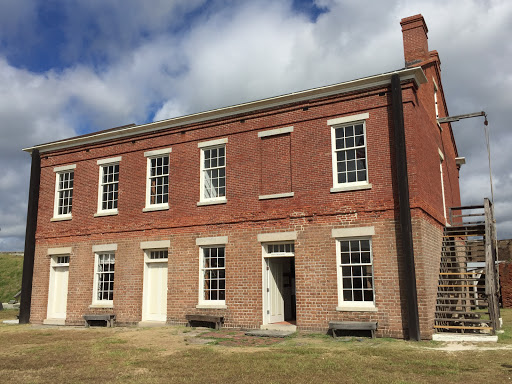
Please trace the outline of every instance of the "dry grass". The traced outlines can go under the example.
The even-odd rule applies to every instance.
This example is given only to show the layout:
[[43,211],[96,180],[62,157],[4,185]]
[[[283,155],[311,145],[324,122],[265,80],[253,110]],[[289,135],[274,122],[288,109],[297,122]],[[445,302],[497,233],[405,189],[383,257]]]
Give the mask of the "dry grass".
[[[510,337],[500,337],[500,343],[485,345],[493,350],[481,348],[472,351],[450,352],[434,350],[440,343],[426,342],[419,343],[385,339],[340,339],[336,341],[321,335],[302,335],[277,341],[271,345],[255,346],[225,346],[217,342],[239,336],[238,332],[228,330],[196,336],[200,332],[180,327],[150,328],[94,328],[86,329],[66,327],[48,328],[44,327],[0,325],[0,376],[3,382],[13,383],[98,382],[131,383],[294,383],[432,383],[512,382],[512,349]],[[215,345],[201,345],[192,342],[206,338],[216,338]],[[505,310],[503,314],[507,326],[512,322],[512,310]],[[15,318],[16,311],[2,311],[0,316],[5,318],[7,313],[11,318]]]

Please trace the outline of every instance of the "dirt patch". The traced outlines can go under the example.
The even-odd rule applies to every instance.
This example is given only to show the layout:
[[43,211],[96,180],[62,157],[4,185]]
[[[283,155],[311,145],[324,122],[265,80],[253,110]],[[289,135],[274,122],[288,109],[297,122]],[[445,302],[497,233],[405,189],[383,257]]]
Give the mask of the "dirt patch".
[[246,335],[244,331],[215,331],[213,332],[209,332],[199,335],[200,338],[205,338],[215,340],[211,343],[218,345],[237,347],[245,347],[268,346],[277,344],[283,342],[283,338],[250,336]]

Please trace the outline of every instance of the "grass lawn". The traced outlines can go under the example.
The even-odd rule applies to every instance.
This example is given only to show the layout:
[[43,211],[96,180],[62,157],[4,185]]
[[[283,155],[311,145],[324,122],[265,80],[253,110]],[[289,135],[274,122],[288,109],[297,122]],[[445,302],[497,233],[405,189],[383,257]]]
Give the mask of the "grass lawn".
[[[483,382],[496,383],[512,382],[512,309],[502,311],[506,328],[498,343],[481,344],[472,350],[456,351],[443,350],[444,344],[436,342],[409,342],[400,340],[340,338],[336,340],[323,335],[300,334],[286,339],[258,342],[235,330],[210,331],[180,327],[146,328],[86,328],[0,325],[0,376],[5,383],[105,382],[124,383],[350,383],[471,383]],[[17,311],[0,311],[0,319],[15,318]],[[239,341],[230,344],[224,342],[234,339]]]
[[12,299],[15,294],[21,289],[23,261],[23,256],[18,256],[7,254],[0,254],[0,302],[7,302]]

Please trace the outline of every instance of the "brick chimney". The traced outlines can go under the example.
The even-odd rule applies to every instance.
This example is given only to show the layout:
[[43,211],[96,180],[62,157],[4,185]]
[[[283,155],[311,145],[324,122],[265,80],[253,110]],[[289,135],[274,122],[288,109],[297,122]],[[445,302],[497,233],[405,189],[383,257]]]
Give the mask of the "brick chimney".
[[407,67],[411,67],[420,62],[429,59],[428,42],[428,29],[421,13],[410,17],[403,18],[400,23],[402,27],[404,49],[405,65]]

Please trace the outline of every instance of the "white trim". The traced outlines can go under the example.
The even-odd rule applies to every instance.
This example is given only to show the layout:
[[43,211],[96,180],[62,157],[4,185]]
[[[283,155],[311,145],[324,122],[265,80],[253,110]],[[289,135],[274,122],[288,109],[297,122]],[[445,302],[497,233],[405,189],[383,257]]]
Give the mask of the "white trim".
[[47,251],[47,255],[51,256],[58,255],[70,255],[72,251],[72,247],[62,247],[60,248],[48,248]]
[[202,148],[215,146],[222,145],[228,143],[228,138],[222,138],[220,139],[212,140],[198,143],[198,148]]
[[76,164],[70,164],[72,165],[67,165],[55,167],[53,170],[55,172],[60,172],[72,170],[76,169]]
[[[170,161],[169,154],[171,153],[170,148],[167,149],[148,152],[145,153],[145,157],[147,158],[146,171],[146,187],[145,208],[143,208],[143,212],[158,210],[162,210],[169,209],[169,197],[170,177]],[[167,176],[167,203],[159,203],[151,204],[151,161],[154,159],[163,158],[161,159],[168,157],[167,174],[156,177],[158,178]],[[162,153],[157,153],[157,152],[165,151]]]
[[[369,117],[368,113],[349,116],[328,120],[328,124],[331,128],[331,146],[332,168],[332,176],[333,186],[330,191],[333,192],[339,192],[349,190],[366,189],[372,185],[369,182],[369,169],[368,152],[366,126],[366,121]],[[364,144],[366,168],[365,167],[366,175],[366,180],[362,181],[356,181],[350,182],[348,181],[340,183],[338,181],[338,174],[337,153],[342,151],[353,150],[357,148],[361,148],[363,146],[357,146],[355,142],[353,147],[336,150],[336,129],[344,129],[344,127],[359,124],[357,123],[362,123],[363,130]]]
[[260,138],[277,135],[289,133],[293,132],[294,128],[293,126],[288,126],[290,127],[286,127],[275,129],[263,131],[258,132],[258,137]]
[[353,306],[349,305],[345,306],[340,306],[336,307],[336,311],[341,312],[377,312],[378,310],[376,306],[374,305],[368,305],[367,302],[363,302],[367,305],[365,306]]
[[111,309],[113,308],[113,304],[105,303],[106,304],[102,304],[96,303],[98,304],[93,304],[89,305],[90,310],[91,309],[98,308]]
[[50,222],[67,221],[72,220],[72,216],[70,213],[70,215],[54,217],[50,219]]
[[281,198],[292,197],[294,196],[294,192],[288,192],[286,193],[282,193],[266,195],[261,195],[259,196],[259,200],[276,199]]
[[227,305],[223,304],[197,304],[195,307],[195,308],[200,309],[227,309]]
[[298,232],[295,231],[291,232],[286,232],[266,233],[258,234],[257,237],[258,242],[273,242],[288,241],[292,241],[297,240],[297,233]]
[[144,156],[147,157],[154,157],[162,155],[169,154],[172,152],[172,148],[165,148],[163,149],[155,150],[144,152]]
[[118,213],[117,209],[114,210],[109,210],[98,212],[93,215],[93,217],[113,216],[118,215]]
[[375,229],[372,225],[368,227],[360,227],[342,228],[338,228],[332,229],[331,235],[333,238],[362,237],[367,237],[375,235]]
[[198,294],[198,306],[203,306],[203,308],[212,308],[223,309],[227,308],[226,305],[226,300],[204,300],[204,269],[208,269],[204,267],[204,250],[210,248],[224,248],[224,267],[218,267],[217,270],[221,270],[224,269],[224,297],[226,298],[227,289],[226,288],[226,250],[227,236],[222,237],[212,238],[200,238],[196,239],[196,245],[199,245],[197,240],[218,239],[225,239],[226,241],[222,243],[213,243],[209,242],[206,244],[201,244],[199,247],[199,262],[198,269],[199,277],[198,281],[199,285]]
[[226,118],[267,108],[271,108],[306,100],[312,100],[328,96],[367,89],[378,86],[384,86],[390,84],[392,75],[398,74],[401,81],[412,80],[418,87],[422,84],[427,83],[427,79],[421,67],[413,67],[336,84],[301,91],[288,94],[231,106],[170,119],[139,125],[133,125],[101,132],[83,137],[77,137],[34,146],[22,149],[28,153],[38,148],[41,153],[56,150],[73,147],[143,134],[149,132],[154,132],[165,129],[182,127],[189,124],[196,124],[217,119]]
[[345,186],[332,187],[330,190],[331,193],[346,192],[353,191],[371,189],[373,184],[369,183],[357,185],[353,185],[353,183],[346,183],[349,185]]
[[444,161],[445,158],[443,153],[442,152],[440,148],[438,148],[438,151],[441,161]]
[[93,245],[92,248],[92,252],[104,252],[117,251],[118,247],[119,246],[115,243],[111,243],[113,244],[109,244]]
[[224,197],[223,196],[222,200],[218,200],[204,201],[197,202],[197,206],[218,205],[216,204],[225,204],[227,203],[227,199]]
[[364,113],[360,114],[341,117],[327,120],[327,125],[330,126],[337,125],[354,122],[362,120],[365,120],[369,118],[369,113]]
[[167,203],[163,203],[165,204],[153,205],[152,205],[148,207],[145,207],[141,210],[144,212],[161,211],[165,210],[169,210],[169,204]]
[[140,242],[140,249],[144,250],[147,249],[168,249],[170,246],[170,240],[162,240],[160,241],[150,241]]
[[219,236],[217,237],[210,237],[196,238],[196,245],[199,246],[220,245],[224,245],[228,243],[228,236]]
[[[99,171],[97,205],[97,211],[94,215],[94,217],[98,217],[114,215],[118,215],[118,208],[110,209],[102,209],[103,202],[102,197],[103,197],[102,184],[103,175],[104,171],[104,167],[119,165],[122,158],[121,156],[118,157],[100,160],[96,161],[99,166]],[[119,172],[118,175],[118,182],[117,180],[118,188],[118,195],[119,193]],[[119,204],[119,194],[117,200]],[[120,166],[119,171],[120,173]]]
[[[54,201],[53,218],[49,221],[57,221],[72,220],[72,212],[65,214],[58,214],[59,208],[59,191],[60,179],[61,175],[68,173],[73,173],[73,181],[74,179],[74,169],[76,169],[76,165],[71,165],[63,166],[59,167],[55,167],[54,170],[56,178],[55,179],[55,188]],[[70,191],[74,191],[74,180],[73,182],[73,186]],[[71,211],[72,209],[72,201],[71,203]]]
[[122,156],[118,156],[118,157],[109,158],[105,159],[97,160],[97,165],[104,165],[114,163],[118,163],[122,160]]

